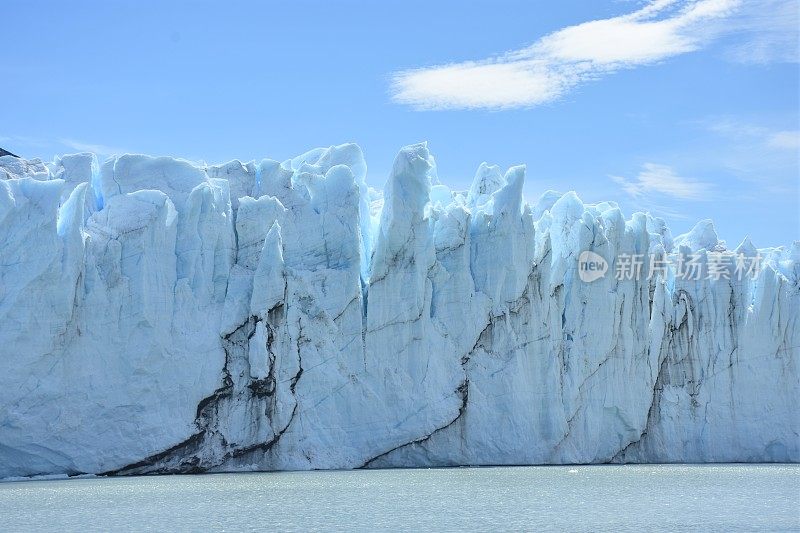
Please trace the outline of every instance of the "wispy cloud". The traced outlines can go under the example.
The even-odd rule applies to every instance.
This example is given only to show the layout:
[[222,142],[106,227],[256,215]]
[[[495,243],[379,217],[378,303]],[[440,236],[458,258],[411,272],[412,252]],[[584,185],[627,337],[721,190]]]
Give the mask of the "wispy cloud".
[[637,176],[633,179],[629,179],[619,176],[609,176],[612,180],[621,186],[624,191],[637,200],[648,200],[656,196],[668,197],[683,200],[707,200],[712,189],[712,184],[678,175],[670,166],[652,163],[645,163]]
[[74,152],[91,152],[102,157],[117,154],[131,153],[131,150],[117,147],[83,141],[70,138],[47,138],[18,135],[5,135],[0,137],[0,144],[11,151],[27,157],[50,157],[46,154],[60,154]]
[[7,135],[3,136],[0,136],[0,143],[8,143],[15,146],[20,145],[30,147],[38,147],[47,146],[49,143],[45,140],[40,138],[27,136],[15,135]]
[[751,149],[755,148],[795,152],[800,150],[800,130],[786,130],[774,129],[726,117],[709,120],[702,122],[708,130],[738,142],[746,142]]
[[795,131],[789,130],[785,131],[779,131],[770,134],[767,139],[767,144],[770,148],[785,150],[800,151],[800,131],[794,130]]
[[67,138],[60,138],[56,142],[73,150],[77,150],[83,152],[91,152],[102,156],[118,154],[122,154],[130,151],[122,148],[93,143]]
[[698,49],[708,37],[702,24],[729,15],[738,4],[738,0],[703,0],[687,3],[674,0],[655,0],[639,10],[626,15],[570,26],[543,37],[527,48],[483,61],[472,61],[398,72],[392,76],[391,94],[394,101],[423,109],[470,108],[504,108],[533,106],[554,100],[579,83],[622,69],[653,63],[666,58]]
[[739,184],[747,188],[742,192],[743,197],[751,197],[755,192],[796,196],[798,191],[798,173],[800,169],[798,155],[800,151],[800,130],[784,128],[791,123],[784,120],[772,121],[769,126],[735,117],[713,117],[698,123],[702,128],[714,134],[710,143],[702,147],[701,152],[696,154],[695,159],[709,164],[713,161],[718,167],[735,176]]
[[764,64],[778,62],[800,62],[800,5],[794,0],[751,0],[743,5],[740,13],[730,21],[727,31],[741,33],[743,37],[740,42],[730,47],[727,56],[734,61],[749,64]]
[[392,75],[390,93],[393,101],[423,110],[488,108],[499,109],[535,106],[555,100],[579,84],[617,71],[655,63],[674,56],[698,50],[722,34],[733,32],[747,32],[765,39],[768,33],[786,39],[795,34],[782,22],[778,29],[769,26],[774,17],[761,16],[764,6],[789,4],[796,8],[793,0],[652,0],[637,11],[628,14],[567,27],[542,37],[529,47],[480,61],[468,61],[396,72]]

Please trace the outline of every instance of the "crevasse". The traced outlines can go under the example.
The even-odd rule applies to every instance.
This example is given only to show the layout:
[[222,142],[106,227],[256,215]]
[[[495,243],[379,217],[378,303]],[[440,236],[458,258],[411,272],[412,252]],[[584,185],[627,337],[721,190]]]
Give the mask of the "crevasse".
[[613,263],[622,256],[669,257],[692,254],[708,272],[710,255],[727,249],[708,220],[674,239],[662,220],[638,212],[627,222],[614,202],[585,206],[575,194],[546,193],[532,206],[521,198],[526,168],[481,165],[468,192],[452,191],[437,180],[434,160],[424,143],[401,149],[382,193],[366,187],[367,168],[360,147],[350,144],[312,150],[291,160],[201,166],[173,158],[123,155],[99,164],[92,154],[67,155],[48,163],[0,157],[0,477],[46,474],[184,472],[406,466],[652,462],[799,461],[800,245],[757,250],[748,239],[731,252],[762,257],[762,268],[752,276],[685,279],[672,266],[650,278],[618,279],[611,273],[589,284],[579,277],[578,255],[589,249]]

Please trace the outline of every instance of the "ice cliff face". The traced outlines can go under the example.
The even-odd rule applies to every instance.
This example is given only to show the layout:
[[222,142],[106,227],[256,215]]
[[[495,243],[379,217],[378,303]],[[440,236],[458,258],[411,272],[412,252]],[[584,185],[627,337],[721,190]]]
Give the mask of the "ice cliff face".
[[646,253],[645,272],[655,259],[693,253],[705,275],[712,255],[725,249],[708,220],[674,240],[661,220],[639,213],[627,222],[613,203],[585,205],[573,194],[546,193],[534,206],[522,202],[525,168],[481,165],[468,192],[453,192],[439,182],[426,144],[403,148],[381,195],[367,188],[365,159],[356,144],[314,150],[291,160],[200,166],[176,159],[126,155],[99,164],[92,154],[67,155],[48,164],[2,156],[0,163],[0,477],[58,473],[138,473],[409,466],[621,462],[799,461],[800,245],[758,251],[747,240],[734,252],[763,256],[763,268],[745,277],[683,279],[672,266],[653,275],[619,279],[612,272],[590,283],[581,279],[578,256],[587,249],[609,260]]

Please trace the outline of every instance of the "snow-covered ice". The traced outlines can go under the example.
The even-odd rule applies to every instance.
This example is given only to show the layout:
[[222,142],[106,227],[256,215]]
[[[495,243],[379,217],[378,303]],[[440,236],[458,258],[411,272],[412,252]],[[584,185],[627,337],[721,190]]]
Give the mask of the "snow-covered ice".
[[[93,154],[67,155],[48,163],[0,156],[0,476],[503,464],[645,462],[800,461],[800,244],[759,250],[747,239],[729,253],[762,258],[762,268],[745,276],[684,278],[671,266],[653,275],[616,279],[613,259],[637,254],[670,260],[693,255],[701,272],[711,272],[716,257],[729,251],[708,219],[674,239],[662,220],[639,212],[627,221],[613,202],[587,206],[574,194],[549,191],[531,205],[521,197],[527,168],[480,165],[468,191],[454,191],[438,181],[433,157],[424,143],[402,148],[382,193],[366,186],[367,165],[355,143],[312,150],[291,160],[200,165],[173,158],[124,155],[99,163]],[[609,260],[609,272],[592,283],[581,281],[577,257],[587,250]]]

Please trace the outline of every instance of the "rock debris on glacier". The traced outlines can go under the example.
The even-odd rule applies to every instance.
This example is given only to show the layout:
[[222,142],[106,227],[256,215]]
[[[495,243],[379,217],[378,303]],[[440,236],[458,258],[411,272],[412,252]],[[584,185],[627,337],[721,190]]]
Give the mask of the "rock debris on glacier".
[[673,239],[663,221],[641,212],[626,221],[614,202],[585,206],[575,194],[546,193],[532,206],[522,200],[525,167],[480,166],[468,192],[452,191],[437,180],[435,163],[425,143],[402,148],[382,193],[366,187],[367,168],[360,147],[350,144],[309,151],[291,160],[200,166],[175,158],[122,155],[99,164],[92,154],[67,155],[47,164],[0,156],[0,477],[46,474],[184,472],[406,466],[644,462],[800,461],[798,400],[800,347],[800,246],[757,250],[747,239],[734,251],[764,257],[764,267],[752,278],[686,280],[667,269],[652,278],[579,280],[576,257],[587,249],[609,259],[635,253],[667,258],[683,252],[699,255],[704,265],[725,248],[709,220]]

